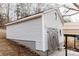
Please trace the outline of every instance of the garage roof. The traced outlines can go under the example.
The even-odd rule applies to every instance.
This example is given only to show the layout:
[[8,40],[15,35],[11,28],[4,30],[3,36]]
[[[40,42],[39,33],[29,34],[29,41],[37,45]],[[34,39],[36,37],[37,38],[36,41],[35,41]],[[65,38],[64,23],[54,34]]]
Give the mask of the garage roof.
[[56,10],[58,15],[59,16],[62,23],[63,25],[64,23],[64,21],[62,16],[59,10],[57,9],[50,9],[46,11],[45,11],[42,13],[37,14],[27,17],[26,17],[22,19],[18,20],[5,24],[6,26],[19,23],[25,21],[31,20],[35,18],[41,17],[43,13],[45,13],[49,12],[53,10]]
[[79,29],[79,22],[72,22],[68,23],[65,23],[64,25],[64,29]]

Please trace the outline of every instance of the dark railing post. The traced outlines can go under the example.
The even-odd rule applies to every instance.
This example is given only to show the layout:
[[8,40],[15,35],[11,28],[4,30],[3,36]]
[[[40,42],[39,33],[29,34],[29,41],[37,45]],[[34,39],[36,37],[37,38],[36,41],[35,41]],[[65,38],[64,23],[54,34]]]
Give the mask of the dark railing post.
[[65,46],[65,56],[67,56],[67,35],[64,37],[66,37]]
[[76,36],[74,36],[74,50],[76,47]]
[[48,49],[47,51],[47,57],[48,55]]

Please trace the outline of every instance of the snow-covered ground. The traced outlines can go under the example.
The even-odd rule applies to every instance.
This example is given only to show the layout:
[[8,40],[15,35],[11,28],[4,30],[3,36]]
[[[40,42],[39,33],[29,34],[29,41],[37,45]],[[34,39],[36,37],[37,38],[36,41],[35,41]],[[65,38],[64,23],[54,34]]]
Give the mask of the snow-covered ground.
[[[49,56],[65,56],[65,49],[63,48],[62,50],[54,52],[54,53]],[[70,50],[66,50],[68,51],[67,54],[69,56],[79,56],[79,52],[77,52]]]

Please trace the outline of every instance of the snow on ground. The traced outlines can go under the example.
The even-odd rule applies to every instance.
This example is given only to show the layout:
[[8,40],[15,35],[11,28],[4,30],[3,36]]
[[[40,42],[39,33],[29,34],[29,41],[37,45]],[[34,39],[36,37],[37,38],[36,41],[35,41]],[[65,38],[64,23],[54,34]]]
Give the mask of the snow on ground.
[[[65,49],[64,48],[59,51],[57,51],[50,55],[51,56],[65,56]],[[69,56],[79,56],[79,52],[78,52],[71,50],[66,50],[68,51],[67,54]]]

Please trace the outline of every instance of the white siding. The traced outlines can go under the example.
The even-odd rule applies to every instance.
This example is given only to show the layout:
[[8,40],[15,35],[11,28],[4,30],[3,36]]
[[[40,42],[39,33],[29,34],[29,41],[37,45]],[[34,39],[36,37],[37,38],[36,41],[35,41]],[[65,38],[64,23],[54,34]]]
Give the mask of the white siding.
[[63,26],[59,17],[58,15],[56,20],[55,17],[56,17],[55,14],[56,11],[51,11],[49,12],[42,15],[44,15],[44,19],[45,27],[49,27],[56,28],[61,28]]
[[36,19],[35,19],[23,22],[20,23],[7,26],[7,32],[6,30],[7,34],[6,33],[7,37],[7,38],[11,39],[24,40],[31,41],[35,41],[36,43],[36,49],[38,50],[42,50],[42,22],[41,17]]
[[[48,48],[47,35],[47,28],[51,27],[52,28],[57,28],[58,30],[58,33],[59,43],[62,43],[64,41],[63,36],[63,25],[58,15],[57,17],[57,21],[55,18],[55,12],[57,11],[53,10],[48,12],[44,14],[43,15],[43,22],[44,20],[43,25],[44,23],[43,27],[44,25],[43,31],[43,35],[44,33],[43,38],[45,44],[43,44],[45,50],[49,49]],[[60,36],[60,31],[59,30],[61,30],[62,36]]]

